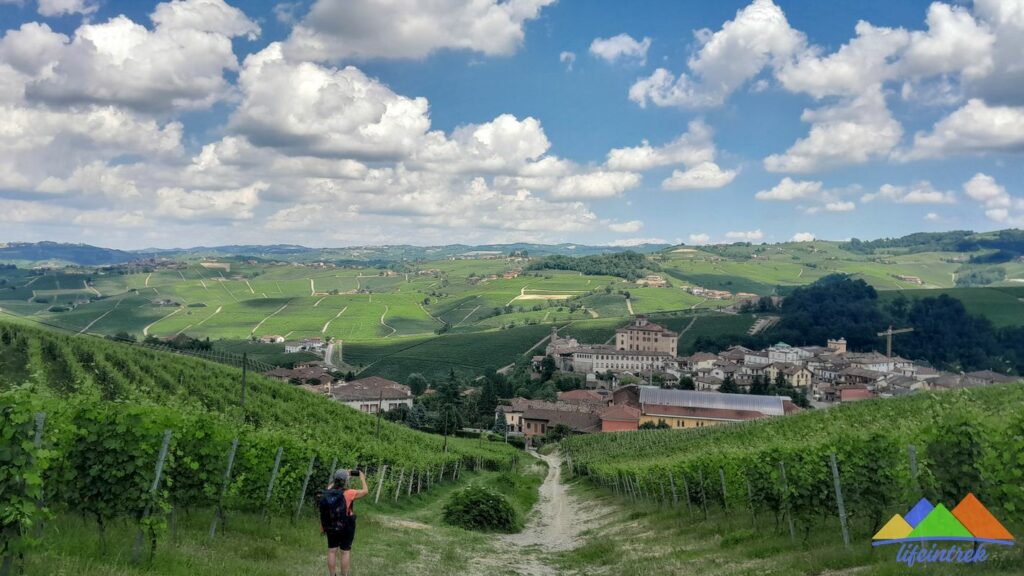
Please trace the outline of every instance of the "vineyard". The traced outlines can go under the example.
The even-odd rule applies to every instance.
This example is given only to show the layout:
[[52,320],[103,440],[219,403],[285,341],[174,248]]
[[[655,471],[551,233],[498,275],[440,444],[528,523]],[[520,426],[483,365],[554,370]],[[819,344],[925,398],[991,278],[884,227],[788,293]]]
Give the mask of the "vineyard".
[[904,513],[922,496],[951,507],[971,491],[1012,531],[1024,525],[1024,411],[1024,385],[1013,385],[863,402],[782,418],[683,431],[665,430],[579,436],[562,443],[571,470],[619,497],[678,509],[680,515],[770,528],[805,543],[813,535],[832,534],[835,542],[864,544],[894,513]]
[[325,484],[333,467],[367,468],[374,499],[400,499],[457,479],[464,469],[506,469],[515,463],[515,451],[502,444],[456,438],[445,439],[382,421],[274,380],[248,374],[222,365],[91,338],[69,336],[17,325],[0,324],[0,517],[5,574],[15,558],[36,546],[46,519],[64,513],[79,514],[95,522],[101,542],[110,523],[130,520],[139,526],[133,554],[146,547],[152,555],[160,536],[181,510],[216,509],[218,518],[229,511],[296,517],[313,514],[314,491]]

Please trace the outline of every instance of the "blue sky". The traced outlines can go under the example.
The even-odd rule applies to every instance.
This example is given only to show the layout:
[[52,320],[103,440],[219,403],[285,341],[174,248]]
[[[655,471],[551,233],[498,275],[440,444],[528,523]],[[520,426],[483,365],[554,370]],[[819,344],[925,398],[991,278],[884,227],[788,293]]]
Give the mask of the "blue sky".
[[1024,47],[1024,0],[980,0],[974,3],[884,2],[647,2],[520,0],[505,1],[315,0],[296,2],[177,0],[167,3],[103,0],[0,0],[0,132],[7,135],[0,144],[0,241],[56,239],[130,248],[244,242],[320,245],[531,241],[596,243],[766,241],[889,237],[919,231],[1016,228],[1024,222],[1020,160],[1024,147],[1024,72],[1017,64]]

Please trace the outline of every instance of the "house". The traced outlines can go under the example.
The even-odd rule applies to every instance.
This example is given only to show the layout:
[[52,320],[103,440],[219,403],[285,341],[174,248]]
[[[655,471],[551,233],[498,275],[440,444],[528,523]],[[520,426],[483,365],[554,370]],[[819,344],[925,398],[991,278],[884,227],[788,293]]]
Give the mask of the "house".
[[675,367],[676,363],[674,354],[668,352],[623,350],[611,346],[601,345],[579,347],[570,354],[572,368],[575,372],[590,373],[613,371],[633,373],[648,370],[666,371]]
[[1014,382],[1019,379],[989,370],[976,371],[965,373],[962,382],[962,387],[973,387]]
[[667,354],[674,358],[677,354],[677,344],[678,334],[650,321],[643,315],[636,315],[629,325],[616,330],[615,341],[615,349],[622,351],[654,352]]
[[266,376],[286,382],[292,383],[322,385],[323,386],[329,385],[335,381],[334,376],[323,367],[311,366],[301,366],[290,369],[281,367],[275,368],[265,373]]
[[714,367],[715,363],[719,358],[717,355],[705,352],[698,352],[690,356],[681,358],[680,360],[681,366],[684,370],[692,371],[696,371],[701,368],[710,369]]
[[642,280],[638,282],[649,287],[664,287],[668,285],[668,283],[662,276],[658,275],[648,275]]
[[784,363],[774,363],[767,367],[764,373],[774,382],[781,373],[787,384],[797,388],[806,388],[811,384],[813,373],[807,368],[798,364]]
[[747,366],[765,366],[765,367],[771,363],[767,352],[755,351],[757,352],[749,352],[744,355],[743,365]]
[[907,282],[913,284],[920,285],[924,284],[923,280],[919,277],[915,276],[903,275],[894,275],[895,278],[901,281]]
[[510,434],[521,434],[525,431],[524,427],[523,416],[529,409],[539,409],[557,411],[584,412],[591,412],[595,409],[595,405],[587,403],[557,402],[551,402],[540,400],[534,400],[518,397],[509,400],[503,405],[499,405],[496,411],[504,414],[507,429]]
[[840,378],[845,384],[860,385],[871,385],[885,377],[885,373],[859,367],[853,366],[843,370]]
[[719,354],[720,358],[736,364],[743,364],[747,355],[753,351],[743,346],[734,346]]
[[708,373],[706,374],[699,374],[694,380],[696,389],[700,391],[717,391],[724,381],[723,379],[713,376]]
[[811,355],[798,348],[795,348],[784,342],[779,342],[767,350],[769,363],[780,363],[778,362],[795,363]]
[[608,406],[611,402],[611,398],[609,394],[596,391],[580,389],[557,393],[557,399],[559,403],[575,404],[583,406]]
[[601,432],[609,432],[634,431],[638,430],[641,413],[639,409],[625,405],[614,405],[608,407],[599,413],[599,417],[601,421]]
[[874,394],[865,387],[859,386],[846,386],[838,388],[838,395],[837,400],[842,403],[865,400],[873,398]]
[[285,342],[284,337],[279,335],[264,335],[259,338],[259,341],[264,344],[281,343]]
[[602,425],[600,419],[595,413],[587,411],[568,411],[529,407],[522,413],[523,433],[527,438],[539,435],[544,435],[551,429],[560,425],[568,427],[573,433],[591,433],[600,432]]
[[364,378],[332,386],[328,396],[334,400],[366,413],[386,412],[402,405],[412,408],[413,402],[413,396],[409,387],[387,379],[376,376]]
[[673,428],[689,428],[710,426],[774,416],[780,416],[798,410],[789,399],[778,396],[767,396],[679,390],[666,390],[645,386],[639,388],[640,425],[647,423],[657,424],[664,422]]
[[321,352],[324,347],[324,343],[322,339],[318,337],[308,338],[301,341],[293,341],[285,342],[285,353],[314,352]]

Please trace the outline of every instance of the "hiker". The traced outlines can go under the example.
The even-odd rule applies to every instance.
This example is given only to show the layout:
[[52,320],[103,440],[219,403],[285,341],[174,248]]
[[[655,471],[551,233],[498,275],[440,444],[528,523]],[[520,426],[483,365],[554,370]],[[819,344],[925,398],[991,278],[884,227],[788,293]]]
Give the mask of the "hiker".
[[[330,576],[337,576],[336,565],[336,555],[339,547],[341,551],[341,576],[349,576],[350,552],[354,537],[356,525],[356,517],[353,511],[354,501],[367,495],[368,491],[365,476],[358,470],[350,470],[339,469],[334,474],[331,482],[323,493],[319,501],[322,533],[326,535],[328,548],[327,563]],[[345,489],[350,475],[361,478],[361,489]]]

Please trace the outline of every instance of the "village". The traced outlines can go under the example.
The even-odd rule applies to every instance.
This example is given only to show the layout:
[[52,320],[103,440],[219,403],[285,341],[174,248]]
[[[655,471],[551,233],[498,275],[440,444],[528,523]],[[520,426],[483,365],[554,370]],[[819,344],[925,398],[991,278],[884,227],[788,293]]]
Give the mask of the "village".
[[[500,400],[494,416],[504,434],[532,440],[558,429],[572,434],[630,431],[648,427],[680,429],[705,427],[792,414],[806,408],[825,409],[837,404],[873,399],[903,396],[924,390],[939,390],[992,385],[1012,381],[1007,376],[986,370],[955,375],[887,353],[849,351],[845,338],[830,339],[821,346],[791,346],[781,341],[761,351],[735,346],[719,353],[697,352],[688,356],[677,355],[679,335],[639,314],[617,331],[610,344],[587,344],[558,334],[558,328],[553,327],[543,354],[531,357],[531,373],[538,376],[544,363],[554,363],[555,370],[583,376],[583,388],[559,392],[553,401],[518,397]],[[372,415],[412,407],[417,400],[409,386],[382,377],[342,378],[329,362],[316,360],[296,363],[293,368],[275,368],[265,374]],[[303,351],[326,356],[330,344],[318,337],[288,343],[289,351]],[[477,393],[475,388],[467,388],[462,394]]]

